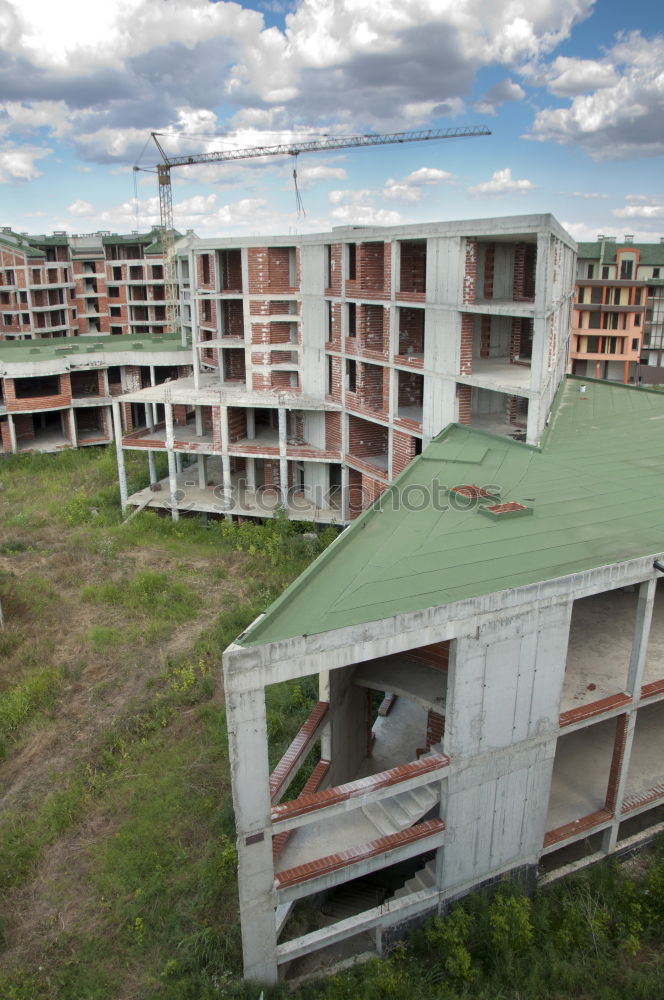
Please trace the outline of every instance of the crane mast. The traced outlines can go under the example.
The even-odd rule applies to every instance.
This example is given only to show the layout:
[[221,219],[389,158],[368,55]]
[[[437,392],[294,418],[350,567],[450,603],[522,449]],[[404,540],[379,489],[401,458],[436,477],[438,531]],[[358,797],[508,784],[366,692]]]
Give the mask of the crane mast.
[[432,129],[376,134],[357,135],[338,138],[334,137],[268,146],[256,146],[224,151],[215,151],[189,155],[169,156],[159,141],[160,133],[152,132],[151,136],[162,157],[162,162],[157,165],[162,249],[164,258],[164,272],[167,300],[167,328],[170,333],[179,326],[179,308],[175,259],[175,246],[171,173],[172,167],[214,162],[226,162],[244,159],[285,155],[296,156],[303,153],[414,142],[475,137],[490,135],[490,130],[483,126],[462,126],[443,129]]

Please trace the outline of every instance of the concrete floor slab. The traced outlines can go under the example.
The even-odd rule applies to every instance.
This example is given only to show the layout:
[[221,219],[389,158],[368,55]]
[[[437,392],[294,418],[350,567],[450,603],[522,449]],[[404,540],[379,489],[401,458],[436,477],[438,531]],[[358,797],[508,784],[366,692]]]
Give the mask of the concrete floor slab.
[[559,737],[556,750],[546,827],[547,832],[604,808],[614,743],[616,724],[613,719]]
[[561,704],[561,713],[625,690],[635,625],[638,594],[634,591],[614,590],[578,600],[574,602]]

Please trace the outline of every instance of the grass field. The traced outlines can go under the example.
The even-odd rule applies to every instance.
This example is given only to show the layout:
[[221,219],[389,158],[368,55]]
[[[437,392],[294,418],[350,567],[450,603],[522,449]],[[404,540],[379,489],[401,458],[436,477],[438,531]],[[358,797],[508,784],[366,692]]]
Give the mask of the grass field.
[[[59,454],[8,457],[0,460],[0,594],[6,622],[0,646],[0,1000],[210,1000],[217,997],[258,998],[260,990],[240,982],[241,961],[237,918],[236,865],[220,666],[221,651],[262,610],[335,534],[329,528],[317,542],[299,537],[300,528],[278,519],[264,526],[168,519],[141,513],[123,527],[119,515],[114,452],[93,448]],[[575,996],[605,1000],[661,997],[664,881],[664,852],[642,861],[628,877],[609,865],[533,902],[509,895],[501,902],[469,901],[448,922],[436,923],[388,960],[302,989],[301,1000],[355,998],[561,998]],[[268,707],[272,754],[277,758],[301,722],[315,693],[303,684],[294,691],[271,689]],[[130,490],[144,486],[144,459],[129,462]],[[265,992],[265,998],[287,995],[279,989]]]

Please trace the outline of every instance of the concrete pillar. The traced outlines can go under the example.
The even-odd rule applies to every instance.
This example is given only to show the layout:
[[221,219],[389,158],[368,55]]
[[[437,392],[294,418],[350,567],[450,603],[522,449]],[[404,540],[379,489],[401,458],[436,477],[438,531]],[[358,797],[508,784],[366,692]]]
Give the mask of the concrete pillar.
[[344,521],[349,521],[349,471],[347,466],[344,463],[341,468],[341,502],[340,506],[341,516]]
[[227,722],[233,798],[236,822],[238,858],[238,881],[245,978],[264,983],[277,983],[277,977],[274,872],[270,826],[269,770],[267,752],[268,743],[264,695],[262,690],[239,693],[232,691],[232,678],[225,676]]
[[232,485],[230,465],[230,457],[228,452],[230,440],[229,442],[228,406],[220,406],[220,424],[222,455],[222,468],[224,501],[225,509],[230,511],[232,504]]
[[287,509],[288,501],[288,463],[286,455],[287,445],[287,422],[286,409],[283,407],[278,407],[278,430],[279,450],[280,486],[281,502]]
[[114,433],[115,438],[118,469],[118,476],[120,491],[121,508],[123,515],[126,515],[128,503],[128,494],[126,473],[122,443],[122,427],[119,401],[114,401],[112,405],[113,411]]
[[[158,423],[157,410],[157,403],[150,404],[146,404],[146,413],[149,405],[152,411],[152,422],[149,426],[153,427]],[[154,365],[150,365],[149,368],[151,386],[156,386],[156,373]]]
[[182,473],[182,455],[179,451],[175,453],[176,469],[178,475]]
[[75,414],[73,406],[68,412],[67,418],[69,422],[71,447],[78,448],[78,439],[76,427]]
[[171,403],[165,403],[166,446],[168,463],[169,483],[169,494],[172,518],[175,521],[179,520],[178,503],[178,498],[177,473],[174,450],[174,438],[173,407]]
[[255,426],[255,412],[254,408],[247,408],[246,412],[247,430],[247,438],[251,440],[255,439],[256,435]]
[[150,480],[150,484],[153,485],[157,483],[156,463],[155,459],[155,455],[153,450],[148,450],[148,463]]
[[203,455],[197,455],[198,479],[198,485],[200,489],[205,489],[207,485],[207,456]]
[[154,430],[155,423],[154,414],[154,404],[146,403],[145,402],[144,406],[146,426],[150,431]]
[[642,583],[639,589],[634,636],[630,658],[627,686],[626,690],[633,695],[638,695],[642,684],[655,597],[656,591],[656,579],[652,579]]
[[7,413],[7,417],[10,440],[10,444],[12,453],[17,453],[18,449],[17,440],[14,421],[11,413]]
[[255,491],[256,487],[255,462],[255,458],[247,458],[246,461],[247,490],[251,491]]
[[195,432],[197,436],[203,436],[204,432],[202,406],[195,406]]

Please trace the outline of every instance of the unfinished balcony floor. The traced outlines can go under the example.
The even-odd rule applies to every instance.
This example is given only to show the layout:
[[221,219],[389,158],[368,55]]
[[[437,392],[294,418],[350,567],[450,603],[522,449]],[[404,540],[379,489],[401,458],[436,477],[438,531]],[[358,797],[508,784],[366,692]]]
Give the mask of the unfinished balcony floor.
[[526,432],[525,426],[520,426],[510,422],[506,414],[498,412],[494,413],[477,413],[473,412],[471,415],[470,426],[477,429],[505,437],[513,438],[516,440],[525,440]]
[[478,359],[474,358],[472,362],[472,374],[458,377],[459,382],[491,390],[509,393],[527,397],[531,396],[531,372],[530,365],[512,364],[509,360],[500,358],[490,359]]
[[[359,806],[335,817],[313,822],[294,831],[279,857],[276,868],[281,871],[373,840],[382,835],[364,814]],[[388,717],[378,717],[374,725],[375,740],[372,756],[364,758],[357,772],[349,781],[372,775],[416,759],[416,749],[423,746],[426,738],[427,711],[404,698],[398,698]]]
[[[628,670],[635,625],[637,593],[614,589],[574,602],[560,710],[565,712],[626,690]],[[660,654],[664,653],[664,634],[660,641]]]
[[[256,491],[246,489],[244,476],[236,473],[231,477],[232,483],[231,507],[225,503],[221,486],[223,479],[221,463],[221,459],[208,461],[206,481],[213,484],[203,488],[198,485],[198,470],[195,464],[184,468],[177,478],[178,500],[177,508],[180,513],[194,512],[263,518],[272,518],[281,507],[281,498],[276,492],[260,490]],[[318,522],[328,524],[344,524],[340,508],[333,506],[318,506],[305,496],[290,494],[288,506],[288,517],[294,520]],[[160,488],[156,491],[147,487],[131,495],[128,499],[129,506],[141,507],[171,511],[169,481],[166,477],[157,484]]]
[[[193,422],[185,424],[174,424],[174,439],[175,443],[192,444],[203,445],[211,451],[213,450],[213,438],[211,433],[206,433],[202,435],[197,435],[195,425]],[[141,442],[150,441],[160,442],[165,446],[166,438],[166,431],[164,427],[152,430],[146,428],[138,431]],[[127,435],[124,439],[125,445],[131,447],[131,435]]]
[[546,826],[547,831],[553,830],[604,808],[606,797],[616,725],[615,720],[607,720],[559,737],[556,750]]
[[397,415],[399,419],[409,420],[421,425],[423,417],[423,408],[415,406],[398,406]]
[[71,443],[68,437],[60,430],[53,429],[40,432],[34,438],[17,441],[17,452],[29,452],[33,451],[44,452],[54,452],[71,447]]

